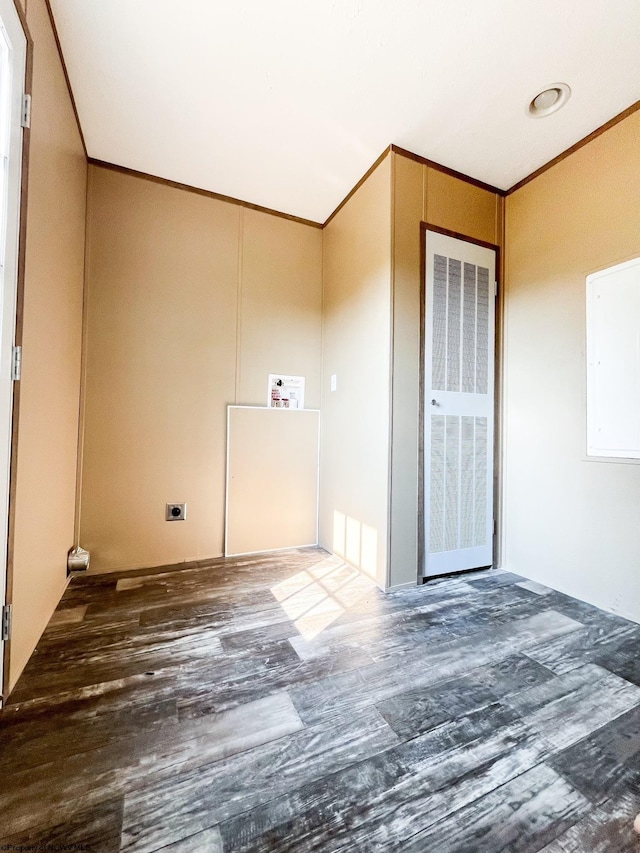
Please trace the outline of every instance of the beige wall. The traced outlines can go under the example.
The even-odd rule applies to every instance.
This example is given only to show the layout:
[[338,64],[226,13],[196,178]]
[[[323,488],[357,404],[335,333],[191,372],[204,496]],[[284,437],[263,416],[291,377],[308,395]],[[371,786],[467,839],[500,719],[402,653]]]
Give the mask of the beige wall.
[[[498,208],[495,195],[391,153],[323,231],[100,167],[91,167],[88,234],[87,367],[81,514],[81,543],[92,551],[93,569],[101,571],[210,557],[222,553],[224,516],[225,412],[226,403],[265,405],[267,373],[282,371],[307,376],[306,407],[320,406],[320,319],[323,315],[323,429],[321,477],[320,542],[372,574],[382,587],[415,582],[417,561],[419,312],[420,288],[420,220],[425,220],[484,239],[495,239]],[[163,519],[166,501],[188,502],[188,522],[168,525]],[[329,391],[332,373],[338,376],[338,392]],[[321,304],[320,277],[324,263],[324,296]]]
[[29,0],[28,24],[34,43],[31,140],[30,147],[23,346],[13,552],[13,635],[10,648],[10,680],[13,687],[65,588],[67,551],[73,545],[80,367],[86,182],[86,161],[44,1]]
[[585,275],[640,254],[640,113],[635,113],[507,198],[507,238],[505,390],[505,567],[640,622],[640,468],[638,464],[585,461]]
[[420,221],[499,245],[501,241],[502,203],[498,195],[393,152],[393,318],[392,451],[391,464],[389,585],[393,587],[416,583],[418,558],[419,451],[420,316],[421,267]]
[[[92,555],[92,570],[103,571],[167,564],[217,556],[223,553],[227,404],[266,405],[268,373],[280,371],[307,376],[307,408],[319,406],[320,364],[322,235],[319,229],[101,167],[90,166],[88,232],[86,382],[80,540]],[[166,502],[187,502],[187,522],[167,523],[164,518]]]
[[322,231],[274,216],[247,209],[244,213],[240,303],[238,404],[266,405],[268,373],[280,373],[306,376],[305,408],[320,408],[321,300]]
[[[502,207],[500,196],[393,152],[378,167],[324,230],[324,264],[322,437],[320,543],[372,574],[383,588],[393,588],[417,583],[418,568],[420,310],[421,266],[421,221],[499,245],[501,241]],[[376,541],[374,570],[367,555],[364,567],[357,543],[362,532]],[[330,392],[330,375],[338,374],[338,392]],[[373,548],[363,549],[368,556]]]
[[[391,156],[387,156],[332,220],[324,230],[322,421],[320,494],[320,543],[371,575],[381,587],[387,585],[390,340],[391,306]],[[337,375],[337,391],[330,392],[331,374]]]
[[422,166],[423,172],[424,220],[430,224],[455,231],[463,235],[499,245],[501,232],[501,199],[499,195],[430,167]]
[[419,494],[418,447],[420,338],[420,223],[423,218],[423,165],[394,153],[392,157],[393,179],[393,261],[392,294],[393,324],[392,354],[393,366],[391,395],[392,413],[392,447],[391,452],[389,585],[393,587],[416,583],[418,554],[417,535],[417,521]]

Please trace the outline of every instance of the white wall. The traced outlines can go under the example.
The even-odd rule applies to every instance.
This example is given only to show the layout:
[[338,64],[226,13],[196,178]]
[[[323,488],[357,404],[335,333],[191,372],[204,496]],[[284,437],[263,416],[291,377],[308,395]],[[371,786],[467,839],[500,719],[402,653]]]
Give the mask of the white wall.
[[640,254],[640,113],[635,113],[507,198],[506,219],[504,554],[504,567],[611,611],[640,622],[640,465],[632,463],[586,461],[585,275]]

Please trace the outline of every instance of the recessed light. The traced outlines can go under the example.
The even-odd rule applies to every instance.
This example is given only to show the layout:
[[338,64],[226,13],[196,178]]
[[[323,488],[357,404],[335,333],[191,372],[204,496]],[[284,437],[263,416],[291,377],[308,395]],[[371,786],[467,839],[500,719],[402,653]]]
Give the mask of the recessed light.
[[528,112],[531,117],[543,117],[555,112],[561,108],[568,100],[571,94],[571,89],[566,83],[556,83],[538,92],[531,100],[528,106]]

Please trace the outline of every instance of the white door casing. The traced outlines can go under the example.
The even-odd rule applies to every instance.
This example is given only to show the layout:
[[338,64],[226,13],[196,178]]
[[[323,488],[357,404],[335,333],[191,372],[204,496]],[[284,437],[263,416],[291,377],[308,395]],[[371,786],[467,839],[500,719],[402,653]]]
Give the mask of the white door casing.
[[[12,413],[13,397],[12,361],[15,338],[18,268],[18,245],[20,229],[20,204],[23,132],[22,127],[27,41],[13,0],[0,0],[0,282],[1,286],[0,305],[0,603],[4,604],[6,599],[6,581]],[[3,683],[4,644],[0,641],[0,684]]]
[[493,475],[495,344],[495,250],[471,242],[426,230],[425,271],[424,506],[424,557],[423,576],[429,577],[491,565],[493,560]]

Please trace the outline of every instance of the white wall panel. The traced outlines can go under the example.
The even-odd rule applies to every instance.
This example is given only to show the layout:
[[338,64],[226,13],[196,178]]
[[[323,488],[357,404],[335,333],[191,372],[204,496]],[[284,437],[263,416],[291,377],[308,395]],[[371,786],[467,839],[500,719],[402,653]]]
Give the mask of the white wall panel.
[[225,554],[230,555],[317,544],[319,414],[317,410],[292,410],[230,406],[228,412],[227,512],[226,521]]
[[587,453],[591,456],[626,458],[640,458],[640,259],[636,259],[587,276]]

